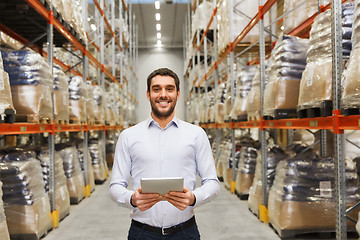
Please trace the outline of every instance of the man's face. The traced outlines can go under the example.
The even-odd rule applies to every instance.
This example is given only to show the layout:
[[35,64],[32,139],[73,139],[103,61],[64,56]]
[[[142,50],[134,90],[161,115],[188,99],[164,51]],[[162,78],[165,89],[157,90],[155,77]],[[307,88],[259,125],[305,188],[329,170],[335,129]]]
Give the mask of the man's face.
[[165,119],[169,117],[173,114],[177,101],[179,97],[179,92],[176,88],[175,81],[171,76],[165,76],[157,75],[152,79],[150,87],[150,92],[147,92],[147,96],[150,102],[153,114],[157,117],[161,119]]

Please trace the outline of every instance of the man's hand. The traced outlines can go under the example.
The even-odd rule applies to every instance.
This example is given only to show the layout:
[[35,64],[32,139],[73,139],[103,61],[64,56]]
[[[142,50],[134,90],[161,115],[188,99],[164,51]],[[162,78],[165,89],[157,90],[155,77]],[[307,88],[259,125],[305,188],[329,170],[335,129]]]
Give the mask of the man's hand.
[[186,209],[187,206],[194,204],[195,200],[195,197],[192,191],[191,192],[188,188],[184,187],[183,190],[183,192],[171,192],[164,195],[164,200],[166,200],[172,204],[174,206],[182,211]]
[[142,211],[149,209],[158,202],[162,200],[162,196],[159,194],[156,193],[142,194],[141,187],[137,189],[131,197],[131,204],[136,207]]

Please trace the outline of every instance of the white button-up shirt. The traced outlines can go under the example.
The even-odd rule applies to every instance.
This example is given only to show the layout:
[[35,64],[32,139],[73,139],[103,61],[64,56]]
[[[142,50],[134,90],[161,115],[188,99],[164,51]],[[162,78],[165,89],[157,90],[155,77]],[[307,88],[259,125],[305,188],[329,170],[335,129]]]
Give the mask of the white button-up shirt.
[[[151,118],[123,131],[120,136],[117,143],[110,187],[110,192],[112,199],[120,205],[127,207],[133,210],[130,217],[135,220],[152,226],[161,227],[169,227],[186,221],[194,215],[194,207],[201,205],[215,198],[220,189],[216,173],[214,161],[209,141],[204,130],[199,127],[180,120],[174,117],[172,121],[163,129]],[[183,211],[179,210],[167,201],[161,201],[157,203],[151,208],[145,211],[141,211],[130,204],[130,200],[134,191],[127,189],[129,182],[130,174],[132,178],[133,189],[138,189],[140,186],[140,178],[179,177],[184,177],[184,186],[193,191],[196,198],[196,202],[195,206],[189,206]],[[196,174],[200,174],[202,186],[196,189]]]

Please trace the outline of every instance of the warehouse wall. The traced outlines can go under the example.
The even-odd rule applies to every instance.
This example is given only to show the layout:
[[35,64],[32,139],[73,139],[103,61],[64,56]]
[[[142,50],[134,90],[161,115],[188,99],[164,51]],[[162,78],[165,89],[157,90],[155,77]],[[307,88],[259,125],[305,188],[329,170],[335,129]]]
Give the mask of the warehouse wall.
[[139,103],[136,112],[136,116],[137,122],[142,121],[149,117],[150,109],[150,105],[148,100],[146,96],[146,79],[149,74],[154,70],[161,67],[167,67],[171,69],[176,72],[179,77],[180,81],[180,98],[177,103],[176,110],[176,116],[180,119],[185,119],[185,108],[184,99],[185,99],[183,76],[183,49],[175,49],[153,48],[153,49],[139,50],[139,64],[137,70],[137,75],[139,79],[137,98]]

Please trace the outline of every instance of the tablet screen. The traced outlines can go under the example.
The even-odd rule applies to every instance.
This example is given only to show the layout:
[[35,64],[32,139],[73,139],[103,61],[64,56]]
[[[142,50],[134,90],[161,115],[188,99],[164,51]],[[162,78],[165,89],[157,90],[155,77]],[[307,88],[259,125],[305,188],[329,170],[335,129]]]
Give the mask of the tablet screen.
[[177,191],[181,192],[183,191],[184,179],[183,177],[175,177],[171,178],[144,178],[140,179],[142,193],[158,193],[161,195],[163,195],[170,192],[171,191]]

